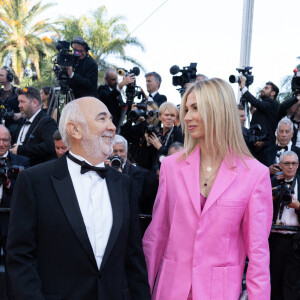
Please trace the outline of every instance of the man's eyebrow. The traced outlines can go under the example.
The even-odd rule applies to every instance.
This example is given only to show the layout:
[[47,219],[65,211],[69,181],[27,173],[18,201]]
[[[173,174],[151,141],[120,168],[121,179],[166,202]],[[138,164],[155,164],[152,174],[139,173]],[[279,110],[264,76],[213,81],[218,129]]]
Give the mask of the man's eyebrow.
[[[97,114],[96,119],[98,119],[100,117],[105,116],[103,117],[108,117],[108,116],[107,112],[99,112],[101,113]],[[109,115],[110,120],[112,120],[112,115]]]

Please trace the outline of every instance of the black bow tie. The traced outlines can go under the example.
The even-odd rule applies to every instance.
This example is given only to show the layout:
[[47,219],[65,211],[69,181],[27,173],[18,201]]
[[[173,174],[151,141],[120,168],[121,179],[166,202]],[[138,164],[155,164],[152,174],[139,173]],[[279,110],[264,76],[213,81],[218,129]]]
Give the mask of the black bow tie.
[[27,120],[26,120],[24,124],[26,125],[30,125],[31,123],[31,121]]
[[153,98],[154,97],[150,94],[149,93],[149,97]]
[[293,180],[289,181],[285,181],[286,184],[292,185],[293,181]]
[[279,145],[277,145],[277,150],[279,151],[283,149],[286,151],[288,150],[288,146],[283,146],[283,147]]
[[68,154],[68,158],[77,164],[81,166],[81,174],[84,174],[89,171],[95,171],[103,180],[105,177],[106,173],[108,169],[108,167],[96,167],[89,164],[84,161],[81,161],[76,158],[69,153]]

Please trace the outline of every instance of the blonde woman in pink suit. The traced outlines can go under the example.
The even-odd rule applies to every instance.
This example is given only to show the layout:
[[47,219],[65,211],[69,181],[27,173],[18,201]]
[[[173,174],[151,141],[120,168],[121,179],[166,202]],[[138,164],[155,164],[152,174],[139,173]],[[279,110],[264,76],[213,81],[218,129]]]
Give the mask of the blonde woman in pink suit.
[[164,159],[160,171],[160,183],[153,211],[153,219],[144,236],[143,244],[148,270],[149,281],[152,292],[152,299],[165,300],[182,300],[186,299],[201,300],[237,300],[241,293],[241,286],[246,254],[249,259],[246,282],[249,300],[270,300],[269,250],[268,240],[272,219],[272,202],[270,178],[268,169],[252,157],[245,144],[242,134],[234,93],[229,84],[220,79],[213,78],[196,84],[189,88],[183,97],[180,114],[185,134],[185,150]]

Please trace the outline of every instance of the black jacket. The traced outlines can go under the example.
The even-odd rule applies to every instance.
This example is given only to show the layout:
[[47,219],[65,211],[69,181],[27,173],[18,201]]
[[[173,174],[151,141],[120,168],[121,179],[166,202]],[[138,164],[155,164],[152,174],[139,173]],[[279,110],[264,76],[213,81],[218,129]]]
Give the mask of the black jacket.
[[98,66],[95,60],[91,57],[88,54],[83,60],[79,60],[78,64],[75,68],[74,74],[72,78],[69,78],[69,85],[72,89],[74,94],[75,99],[86,96],[90,96],[97,97],[97,93],[98,71]]
[[163,103],[167,101],[167,97],[164,95],[162,95],[157,92],[154,97],[153,99],[155,103],[159,106]]
[[271,98],[266,98],[261,101],[257,99],[247,90],[243,95],[246,101],[250,103],[256,110],[252,116],[251,125],[259,124],[262,128],[262,131],[268,133],[270,138],[269,139],[269,145],[275,144],[275,131],[277,126],[278,106],[277,101]]
[[[12,175],[10,176],[9,177],[10,183],[9,187],[3,186],[3,192],[1,201],[0,206],[0,208],[10,208],[11,202],[11,198],[15,183],[16,179],[16,175]],[[22,166],[27,169],[30,165],[30,162],[28,158],[23,156],[13,154],[9,152],[7,156],[6,162],[6,166],[10,169],[13,165]],[[9,219],[9,212],[0,212],[0,236],[7,236]]]
[[109,168],[105,177],[113,213],[113,224],[99,271],[80,209],[67,164],[66,155],[60,158],[28,169],[20,173],[16,183],[12,199],[12,207],[7,246],[7,267],[16,299],[29,300],[46,300],[63,299],[82,300],[89,299],[118,300],[123,299],[142,300],[150,300],[150,289],[148,283],[146,266],[142,248],[137,211],[137,200],[135,195],[132,191],[132,180],[127,176],[116,170]]
[[[32,124],[30,126],[25,138],[23,145],[18,146],[17,154],[25,156],[31,159],[30,160],[31,166],[50,160],[57,157],[56,155],[53,137],[54,132],[57,130],[57,125],[54,119],[48,116],[45,112],[41,110],[34,119]],[[24,124],[26,120],[22,117],[19,121],[19,125],[12,138],[12,144],[16,143],[19,135]]]
[[[20,111],[19,106],[18,108],[19,103],[18,101],[18,97],[16,93],[16,87],[13,87],[12,90],[13,95],[3,100],[3,95],[4,89],[0,89],[0,93],[1,105],[4,105],[8,112],[11,111],[15,113],[19,113]],[[17,127],[17,122],[12,119],[14,118],[10,117],[4,116],[5,125],[9,130],[11,134],[13,134]]]
[[99,86],[97,93],[98,93],[98,97],[107,107],[113,118],[113,122],[115,126],[118,126],[119,120],[120,122],[121,113],[121,109],[124,105],[121,94],[117,89],[110,90],[110,89],[107,84]]
[[[274,145],[267,148],[263,151],[262,157],[262,161],[261,161],[264,165],[268,167],[274,164],[277,153],[277,145]],[[295,152],[297,155],[300,162],[300,148],[297,147],[293,145],[291,147],[291,151]],[[298,165],[298,169],[297,172],[300,176],[300,170]]]
[[277,124],[283,117],[287,116],[287,112],[289,108],[298,102],[298,100],[296,96],[294,96],[290,98],[281,103],[280,102],[279,109],[277,119]]

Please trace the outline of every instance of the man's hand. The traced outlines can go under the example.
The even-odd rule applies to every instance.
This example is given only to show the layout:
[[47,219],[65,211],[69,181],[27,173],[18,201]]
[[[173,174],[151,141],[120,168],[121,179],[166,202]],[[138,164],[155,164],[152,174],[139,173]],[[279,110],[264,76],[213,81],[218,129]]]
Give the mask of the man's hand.
[[246,78],[242,75],[240,75],[240,80],[239,85],[242,90],[245,86],[246,80]]
[[270,166],[269,165],[270,174],[275,175],[276,173],[281,171],[278,164],[274,164]]
[[71,66],[67,66],[66,69],[69,77],[71,77],[73,73],[73,67]]
[[293,196],[295,195],[292,195],[292,202],[288,205],[287,206],[287,207],[292,208],[296,209],[294,210],[299,210],[300,206],[300,204],[298,200]]
[[12,148],[9,149],[10,152],[14,154],[17,154],[18,145],[16,144],[15,143],[12,147]]
[[120,82],[118,86],[120,90],[125,86],[129,85],[129,84],[134,82],[135,80],[135,74],[132,73],[127,76],[124,76],[122,82]]
[[143,96],[143,99],[144,97],[147,101],[149,97],[148,96],[140,86],[140,88],[141,92]]
[[258,151],[265,143],[264,141],[257,141],[254,145]]

